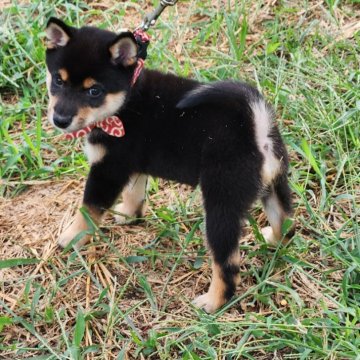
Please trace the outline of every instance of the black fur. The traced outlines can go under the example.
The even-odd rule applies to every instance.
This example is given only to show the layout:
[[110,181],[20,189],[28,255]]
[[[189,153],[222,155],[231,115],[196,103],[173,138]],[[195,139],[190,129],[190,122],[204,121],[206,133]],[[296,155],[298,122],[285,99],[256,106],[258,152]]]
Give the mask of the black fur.
[[[92,166],[85,186],[84,205],[103,212],[114,204],[132,174],[139,173],[169,179],[195,186],[200,184],[204,199],[207,239],[215,261],[222,269],[222,277],[227,285],[225,299],[231,298],[235,290],[234,277],[239,269],[237,265],[228,263],[229,256],[237,251],[242,222],[254,201],[261,195],[266,187],[262,182],[261,171],[264,160],[255,139],[254,115],[250,104],[263,100],[258,91],[245,83],[226,81],[209,84],[202,88],[199,82],[144,69],[133,88],[130,84],[135,65],[123,66],[110,61],[109,46],[116,41],[117,35],[107,31],[87,27],[80,29],[66,28],[71,37],[69,42],[65,47],[47,50],[46,59],[49,72],[54,75],[61,67],[68,71],[72,83],[60,88],[52,84],[49,91],[59,99],[56,111],[64,115],[74,115],[80,107],[89,106],[95,108],[101,105],[108,94],[126,91],[126,103],[116,112],[123,122],[126,134],[123,138],[114,138],[96,127],[87,138],[91,144],[100,144],[106,148],[106,156]],[[288,165],[286,151],[277,129],[274,124],[268,136],[273,139],[275,156],[282,161],[282,172],[268,189],[277,194],[284,212],[291,215],[291,204],[286,175]],[[104,95],[96,99],[88,99],[80,83],[89,76],[97,80],[104,89]]]

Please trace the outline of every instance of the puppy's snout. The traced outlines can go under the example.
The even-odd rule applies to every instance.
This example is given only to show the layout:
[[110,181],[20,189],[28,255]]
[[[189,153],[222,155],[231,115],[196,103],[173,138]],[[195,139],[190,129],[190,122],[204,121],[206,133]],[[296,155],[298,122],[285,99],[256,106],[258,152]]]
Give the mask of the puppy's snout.
[[54,125],[62,129],[64,129],[68,127],[71,124],[72,120],[72,116],[68,116],[60,115],[56,113],[54,113],[53,118]]

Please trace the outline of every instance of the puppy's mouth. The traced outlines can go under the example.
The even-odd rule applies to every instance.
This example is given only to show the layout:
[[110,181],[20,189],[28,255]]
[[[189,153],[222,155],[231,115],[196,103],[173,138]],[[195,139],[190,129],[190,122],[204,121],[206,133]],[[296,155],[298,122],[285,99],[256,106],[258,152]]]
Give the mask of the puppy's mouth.
[[87,106],[77,109],[76,114],[67,115],[59,113],[55,110],[57,101],[54,97],[50,96],[48,111],[48,118],[51,124],[55,127],[66,133],[77,131],[101,121],[110,116],[114,115],[123,105],[125,100],[126,94],[125,92],[120,92],[115,94],[108,94],[104,103],[99,107],[93,107]]
[[48,109],[48,119],[51,124],[56,128],[66,133],[77,131],[90,125],[98,121],[93,111],[92,112],[84,109],[78,110],[77,114],[66,115],[57,113],[50,103]]

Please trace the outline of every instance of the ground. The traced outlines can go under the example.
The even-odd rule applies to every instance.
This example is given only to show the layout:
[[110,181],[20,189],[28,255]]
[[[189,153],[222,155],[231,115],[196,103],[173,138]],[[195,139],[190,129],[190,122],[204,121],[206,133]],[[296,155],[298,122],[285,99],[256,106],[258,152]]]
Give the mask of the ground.
[[43,31],[48,17],[56,15],[74,25],[91,24],[115,30],[122,28],[134,29],[154,6],[153,2],[87,1],[68,2],[60,0],[55,3],[47,1],[0,1],[0,194],[0,359],[352,359],[360,359],[360,233],[359,229],[360,177],[360,5],[357,0],[295,1],[178,1],[176,7],[166,10],[150,33],[152,37],[147,66],[206,81],[231,78],[245,80],[257,86],[275,107],[278,122],[289,151],[291,164],[290,179],[295,208],[296,234],[289,244],[274,250],[266,246],[258,230],[267,223],[259,205],[255,203],[245,234],[240,240],[242,280],[232,301],[214,315],[209,315],[191,305],[191,299],[207,290],[212,271],[205,245],[204,222],[200,190],[157,179],[150,180],[147,212],[143,222],[132,226],[115,225],[110,212],[100,229],[95,229],[93,243],[80,251],[58,249],[55,241],[79,205],[88,168],[80,140],[70,144],[47,123]]

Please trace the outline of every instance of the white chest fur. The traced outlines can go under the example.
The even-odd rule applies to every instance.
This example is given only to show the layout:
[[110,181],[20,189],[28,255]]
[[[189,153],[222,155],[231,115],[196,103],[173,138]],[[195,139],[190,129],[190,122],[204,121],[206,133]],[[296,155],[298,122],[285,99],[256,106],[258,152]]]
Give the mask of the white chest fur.
[[87,157],[89,164],[92,165],[96,163],[101,161],[104,157],[106,153],[106,150],[104,146],[100,144],[93,144],[89,143],[86,139],[84,147],[84,151]]

